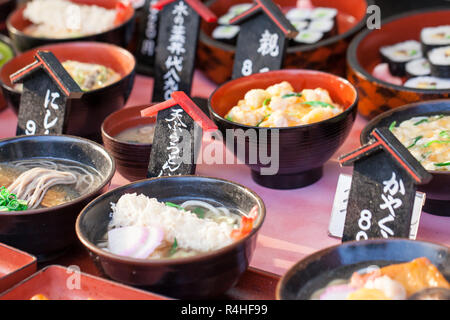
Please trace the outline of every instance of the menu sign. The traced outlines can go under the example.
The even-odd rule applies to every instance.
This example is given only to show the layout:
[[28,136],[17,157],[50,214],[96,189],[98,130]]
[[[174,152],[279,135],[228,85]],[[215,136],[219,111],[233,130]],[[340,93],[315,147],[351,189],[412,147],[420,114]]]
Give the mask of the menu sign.
[[416,185],[430,182],[431,176],[388,129],[375,129],[372,135],[374,142],[364,146],[353,152],[340,158],[341,165],[353,165],[354,167],[349,194],[344,227],[342,241],[361,240],[372,238],[388,238],[392,237],[409,238],[416,194]]
[[287,38],[293,38],[298,33],[295,28],[285,17],[277,5],[271,1],[261,0],[255,0],[256,4],[248,10],[230,21],[231,24],[241,24],[241,30],[238,37],[235,58],[232,75],[232,79],[250,75],[254,73],[264,72],[281,69],[283,64],[287,43]]
[[157,120],[147,176],[154,177],[180,175],[190,175],[195,174],[196,164],[195,157],[198,153],[202,137],[201,130],[208,131],[213,131],[218,130],[216,126],[190,98],[183,92],[178,91],[171,94],[172,98],[162,103],[154,105],[142,111],[142,116],[152,116],[157,115]]
[[18,123],[16,131],[16,135],[55,134],[61,134],[64,132],[67,113],[70,98],[80,98],[83,92],[56,58],[51,52],[38,51],[35,57],[36,61],[15,73],[10,76],[12,83],[23,82],[23,91],[21,97],[18,115]]
[[200,24],[200,17],[203,17],[208,23],[216,20],[215,15],[206,8],[202,3],[197,0],[177,0],[175,1],[166,1],[157,3],[154,7],[161,10],[160,14],[159,31],[155,56],[155,73],[153,95],[152,100],[156,102],[163,101],[170,99],[172,93],[176,91],[182,91],[189,95],[191,91]]

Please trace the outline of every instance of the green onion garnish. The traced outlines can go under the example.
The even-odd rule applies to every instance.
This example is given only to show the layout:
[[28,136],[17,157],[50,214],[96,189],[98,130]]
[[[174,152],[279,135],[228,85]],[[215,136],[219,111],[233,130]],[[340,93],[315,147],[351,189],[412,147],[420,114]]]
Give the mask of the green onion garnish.
[[179,205],[176,204],[171,202],[165,202],[166,206],[173,207],[174,207],[181,210],[185,210],[184,208]]
[[259,127],[261,123],[265,121],[268,117],[270,117],[271,114],[269,114],[265,116],[264,117],[259,123],[258,122],[256,126]]
[[224,118],[229,121],[233,121],[231,116],[229,115]]
[[450,165],[450,162],[444,162],[442,163],[434,163],[434,165],[439,167],[448,166]]
[[171,247],[170,251],[169,255],[170,254],[171,257],[174,253],[175,254],[176,251],[178,247],[177,239],[175,238],[174,237],[174,241]]
[[202,208],[198,207],[196,208],[192,211],[192,212],[197,215],[198,218],[203,219],[205,216],[205,212]]
[[428,152],[421,154],[422,159],[425,160],[427,157],[428,159],[428,156],[433,152],[429,151]]
[[24,211],[28,209],[28,207],[27,202],[23,200],[17,199],[17,197],[15,194],[11,193],[3,186],[0,189],[0,212],[19,211]]
[[271,99],[272,98],[268,98],[263,101],[263,106],[266,106],[270,103]]
[[441,144],[450,143],[450,140],[434,140],[432,141],[431,141],[425,144],[424,147],[425,148],[429,147],[432,144],[437,143]]
[[411,145],[407,147],[408,149],[414,147],[419,140],[423,138],[423,136],[419,136],[417,137],[416,137]]
[[392,131],[396,125],[397,123],[397,121],[394,121],[390,124],[389,129],[391,131]]
[[302,104],[305,104],[310,105],[314,107],[315,106],[325,107],[329,107],[334,109],[335,107],[328,103],[327,103],[320,101],[305,101],[307,102],[302,102]]
[[296,96],[294,97],[301,97],[302,95],[302,93],[290,93],[283,95],[282,98],[287,98]]
[[414,126],[416,126],[422,123],[428,122],[430,121],[426,118],[424,119],[422,119],[418,121],[415,123],[414,122]]
[[444,130],[440,132],[439,135],[440,136],[444,138],[450,139],[450,130]]

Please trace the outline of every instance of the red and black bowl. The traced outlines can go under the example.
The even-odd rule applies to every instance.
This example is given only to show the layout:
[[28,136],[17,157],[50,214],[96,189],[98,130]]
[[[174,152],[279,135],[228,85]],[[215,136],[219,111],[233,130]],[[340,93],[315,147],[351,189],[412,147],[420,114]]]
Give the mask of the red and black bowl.
[[9,14],[16,8],[16,4],[17,0],[0,0],[0,33],[6,34],[7,32],[6,25],[6,21]]
[[97,142],[101,142],[101,125],[104,119],[111,113],[122,108],[128,100],[134,83],[136,62],[134,56],[126,50],[115,45],[96,42],[72,42],[68,43],[52,44],[29,50],[19,55],[6,63],[0,70],[0,80],[4,97],[8,105],[17,115],[20,105],[20,99],[21,93],[11,84],[10,75],[36,60],[34,57],[37,50],[49,50],[62,62],[69,60],[103,65],[112,69],[121,76],[120,80],[105,87],[85,92],[81,98],[71,101],[71,106],[68,118],[66,134],[78,136],[91,139]]
[[100,183],[86,194],[73,200],[54,207],[42,208],[16,212],[1,212],[0,217],[0,242],[4,243],[34,255],[40,261],[49,260],[65,252],[77,240],[74,228],[77,216],[84,206],[108,189],[111,180],[115,172],[115,161],[102,146],[87,139],[62,135],[36,135],[34,136],[19,136],[0,140],[0,163],[40,158],[66,160],[93,168],[101,174]]
[[[361,144],[367,144],[370,140],[370,133],[376,128],[385,127],[389,127],[394,121],[398,124],[413,117],[439,115],[450,115],[450,99],[437,100],[415,103],[396,108],[385,112],[376,117],[369,122],[362,131],[360,136]],[[432,180],[427,184],[418,186],[418,191],[426,193],[426,200],[423,210],[428,213],[436,215],[446,216],[450,216],[450,171],[429,171],[432,175]]]
[[[23,12],[26,5],[22,5],[12,12],[7,19],[6,24],[9,35],[17,48],[21,52],[37,47],[52,43],[79,41],[96,41],[109,43],[124,47],[126,47],[132,38],[135,25],[135,12],[132,6],[127,6],[120,22],[111,29],[97,34],[75,37],[58,39],[54,38],[45,38],[28,35],[23,31],[33,23],[25,18],[24,19]],[[96,5],[108,9],[114,9],[121,0],[70,0],[71,2],[82,5]]]
[[[257,235],[264,221],[266,213],[265,205],[260,197],[251,190],[243,186],[227,180],[197,176],[168,176],[138,181],[112,190],[100,196],[86,206],[81,212],[76,223],[76,232],[79,239],[88,250],[91,257],[102,274],[110,279],[129,285],[144,288],[173,298],[192,299],[217,297],[236,284],[239,279],[248,267],[256,246]],[[178,258],[146,259],[139,259],[113,254],[99,247],[98,242],[104,239],[110,221],[111,203],[116,203],[122,195],[128,193],[144,194],[161,202],[169,201],[177,204],[190,199],[199,200],[220,204],[231,209],[237,209],[242,212],[249,212],[255,205],[258,209],[258,217],[251,232],[244,237],[220,249],[188,257]]]
[[346,242],[342,244],[329,247],[309,255],[292,266],[282,277],[277,286],[276,295],[276,300],[310,300],[313,293],[322,288],[332,281],[338,279],[349,279],[353,273],[366,267],[376,265],[380,267],[398,263],[408,262],[414,259],[424,257],[437,267],[447,280],[450,281],[450,250],[448,246],[424,241],[391,238],[393,239],[378,239]]
[[[16,55],[16,50],[14,46],[11,41],[11,39],[1,34],[0,35],[0,46],[3,48],[0,48],[0,70],[3,64],[4,64],[11,59]],[[4,98],[2,93],[0,91],[0,111],[6,108],[7,104]],[[11,58],[7,58],[7,57],[8,52]],[[3,50],[6,50],[7,52],[3,52]]]
[[347,52],[348,73],[347,78],[358,90],[360,99],[358,107],[359,113],[366,118],[370,119],[384,112],[406,104],[427,100],[442,99],[450,98],[450,89],[417,89],[393,84],[377,78],[372,75],[374,68],[382,62],[379,51],[382,46],[391,45],[408,40],[414,40],[419,41],[422,28],[449,24],[450,18],[450,8],[443,8],[423,9],[399,14],[382,21],[380,29],[365,30],[358,34],[351,42]]
[[[344,77],[346,70],[345,56],[348,45],[355,34],[362,29],[366,21],[366,14],[368,6],[372,4],[373,0],[311,0],[312,4],[317,7],[332,7],[338,10],[337,22],[338,26],[338,34],[322,40],[314,44],[308,45],[292,45],[287,48],[283,68],[290,69],[294,68],[319,70],[335,74]],[[214,23],[207,23],[202,21],[199,39],[199,47],[197,52],[198,66],[208,77],[216,83],[221,84],[231,78],[236,46],[212,38],[212,32],[218,24]],[[253,2],[250,0],[211,0],[205,3],[218,17],[224,15],[232,5]],[[296,7],[297,0],[275,0],[274,2],[281,7],[283,12]]]
[[[218,127],[224,138],[231,133],[234,138],[234,147],[231,151],[250,167],[253,180],[259,184],[266,187],[278,189],[289,189],[298,188],[310,185],[319,180],[323,174],[323,166],[344,142],[348,135],[356,118],[358,97],[356,89],[346,80],[334,75],[318,71],[296,69],[287,69],[256,74],[229,81],[217,88],[209,98],[208,105],[211,117]],[[231,108],[237,104],[249,90],[258,88],[263,89],[283,81],[288,81],[298,93],[304,89],[324,88],[328,91],[332,100],[344,107],[344,111],[333,118],[310,124],[291,127],[267,128],[247,126],[227,120],[225,116]],[[262,172],[275,165],[273,161],[269,164],[259,155],[266,155],[278,158],[278,172],[270,175]],[[240,150],[243,145],[245,152],[244,156]],[[272,144],[273,138],[276,144]]]

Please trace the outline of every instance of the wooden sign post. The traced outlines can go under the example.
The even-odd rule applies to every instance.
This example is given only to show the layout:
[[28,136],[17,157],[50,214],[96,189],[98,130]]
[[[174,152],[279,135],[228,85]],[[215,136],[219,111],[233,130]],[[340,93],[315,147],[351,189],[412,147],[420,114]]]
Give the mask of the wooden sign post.
[[80,98],[83,92],[78,85],[71,77],[58,60],[51,52],[39,51],[35,55],[36,61],[22,69],[11,75],[10,78],[13,84],[23,82],[23,90],[20,101],[20,105],[18,115],[18,123],[16,131],[16,135],[55,134],[60,134],[64,133],[70,100],[68,99]]
[[151,152],[147,177],[153,177],[179,175],[190,175],[195,174],[196,164],[197,147],[200,147],[202,135],[195,127],[198,126],[205,132],[216,131],[217,127],[189,97],[184,92],[179,91],[171,93],[171,99],[145,109],[141,112],[142,116],[153,116],[157,115],[157,122]]
[[279,7],[270,0],[255,0],[256,5],[230,21],[231,24],[241,24],[241,30],[238,36],[237,45],[232,75],[233,79],[250,75],[255,73],[281,69],[283,64],[288,39],[294,38],[298,33],[296,29],[283,14]]
[[374,129],[371,134],[374,139],[373,142],[358,149],[349,154],[340,157],[339,161],[342,166],[354,165],[353,174],[348,202],[342,241],[361,240],[372,238],[387,238],[392,237],[409,238],[411,226],[411,220],[416,193],[417,185],[427,183],[433,178],[387,128]]
[[201,17],[207,22],[214,22],[218,19],[205,5],[198,0],[162,0],[153,6],[160,11],[157,44],[155,58],[155,70],[153,94],[152,101],[159,102],[170,99],[172,93],[176,91],[182,91],[190,95],[192,83]]

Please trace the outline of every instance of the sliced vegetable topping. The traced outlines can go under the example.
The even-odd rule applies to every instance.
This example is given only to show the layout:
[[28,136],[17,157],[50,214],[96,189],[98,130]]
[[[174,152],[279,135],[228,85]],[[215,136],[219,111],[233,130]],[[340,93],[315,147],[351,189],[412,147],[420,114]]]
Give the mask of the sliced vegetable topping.
[[269,118],[271,114],[269,114],[265,116],[264,117],[259,123],[258,122],[256,126],[259,127],[261,123],[265,121],[266,119],[267,121],[268,116]]
[[195,208],[192,212],[197,215],[200,219],[203,219],[205,217],[205,213],[204,209],[203,209],[199,207],[198,207],[196,208]]
[[176,251],[178,247],[177,239],[175,238],[174,237],[174,241],[171,247],[170,251],[169,255],[170,253],[170,257],[171,256],[176,253]]
[[301,97],[302,95],[302,93],[290,93],[283,95],[282,98],[287,98],[296,96],[294,97]]
[[429,122],[428,118],[424,118],[426,119],[422,119],[414,123],[414,126],[420,125],[422,123]]
[[425,148],[426,148],[435,143],[443,144],[450,143],[450,140],[435,140],[431,141],[425,144],[424,147]]
[[179,205],[176,204],[171,202],[165,202],[166,206],[173,207],[177,208],[178,209],[185,211],[185,209]]
[[438,134],[442,137],[446,139],[450,139],[450,130],[444,130],[442,131]]
[[0,189],[0,212],[20,211],[24,211],[28,209],[28,205],[26,201],[18,199],[16,195],[12,193],[10,193],[3,185]]
[[444,162],[440,163],[434,163],[434,165],[439,167],[450,166],[450,162]]
[[414,140],[412,144],[407,147],[408,149],[414,147],[417,143],[419,140],[423,138],[423,136],[419,136],[415,138],[414,139]]
[[391,131],[392,131],[396,125],[397,123],[397,121],[394,121],[390,124],[389,129]]
[[224,118],[229,121],[233,121],[231,116],[229,115],[228,115]]
[[314,107],[318,106],[323,107],[329,107],[333,109],[335,108],[334,106],[328,103],[320,101],[305,101],[307,102],[302,102],[302,104],[306,104]]
[[268,98],[263,101],[263,106],[266,106],[270,103],[271,99],[272,98]]

